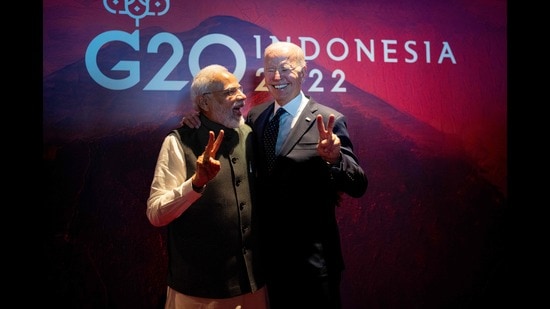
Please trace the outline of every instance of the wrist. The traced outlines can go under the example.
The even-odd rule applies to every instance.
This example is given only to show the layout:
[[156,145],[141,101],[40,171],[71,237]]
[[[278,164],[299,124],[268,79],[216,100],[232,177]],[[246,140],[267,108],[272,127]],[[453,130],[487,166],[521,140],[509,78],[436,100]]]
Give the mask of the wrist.
[[197,178],[193,176],[191,181],[192,187],[193,190],[198,193],[202,193],[203,192],[206,185],[206,183],[205,183],[202,185],[196,185],[195,181],[196,179]]
[[340,153],[338,157],[334,160],[325,160],[326,164],[330,166],[339,166],[342,161],[342,154]]
[[192,181],[192,187],[193,191],[198,192],[196,193],[201,193],[203,192],[206,185],[207,184],[205,184],[201,186],[196,186]]

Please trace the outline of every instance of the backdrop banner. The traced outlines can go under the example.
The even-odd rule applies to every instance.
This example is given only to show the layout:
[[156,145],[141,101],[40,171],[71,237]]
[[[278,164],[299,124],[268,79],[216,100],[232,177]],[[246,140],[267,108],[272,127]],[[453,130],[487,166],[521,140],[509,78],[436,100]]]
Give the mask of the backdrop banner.
[[164,136],[178,126],[183,114],[191,110],[190,87],[193,76],[204,66],[215,63],[228,67],[239,79],[247,96],[245,112],[255,105],[271,99],[263,82],[263,49],[273,41],[291,41],[305,50],[308,69],[304,92],[323,104],[336,108],[346,116],[355,151],[370,181],[366,195],[358,199],[345,197],[337,211],[346,263],[342,287],[344,308],[456,308],[491,301],[505,261],[507,247],[507,2],[498,0],[298,1],[259,2],[255,1],[97,1],[43,0],[43,143],[47,193],[44,211],[49,226],[44,241],[48,259],[50,303],[64,307],[162,308],[166,285],[167,258],[164,228],[154,228],[145,217],[146,203],[157,157]]

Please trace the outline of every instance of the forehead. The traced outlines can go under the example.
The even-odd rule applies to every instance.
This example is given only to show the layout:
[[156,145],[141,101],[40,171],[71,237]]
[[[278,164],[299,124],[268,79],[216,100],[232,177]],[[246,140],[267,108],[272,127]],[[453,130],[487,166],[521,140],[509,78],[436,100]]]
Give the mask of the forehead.
[[225,72],[223,72],[216,76],[216,80],[220,82],[222,85],[227,86],[238,86],[239,84],[238,80],[233,74]]
[[282,66],[286,64],[294,64],[295,62],[293,58],[288,56],[281,56],[279,57],[266,57],[264,61],[265,66],[275,67]]
[[298,51],[291,47],[283,44],[271,46],[265,50],[265,61],[276,61],[280,62],[284,61],[288,62],[292,62],[296,60],[298,56],[297,53]]

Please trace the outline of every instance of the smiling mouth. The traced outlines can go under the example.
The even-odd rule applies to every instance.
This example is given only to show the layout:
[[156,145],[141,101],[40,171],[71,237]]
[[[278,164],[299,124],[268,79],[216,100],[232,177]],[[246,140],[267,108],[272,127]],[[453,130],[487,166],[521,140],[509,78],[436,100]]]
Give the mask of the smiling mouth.
[[288,85],[289,84],[283,84],[279,85],[274,85],[272,86],[276,89],[280,89],[278,90],[286,88]]
[[237,108],[234,108],[233,111],[234,115],[239,116],[243,115],[242,114],[241,109],[241,107]]

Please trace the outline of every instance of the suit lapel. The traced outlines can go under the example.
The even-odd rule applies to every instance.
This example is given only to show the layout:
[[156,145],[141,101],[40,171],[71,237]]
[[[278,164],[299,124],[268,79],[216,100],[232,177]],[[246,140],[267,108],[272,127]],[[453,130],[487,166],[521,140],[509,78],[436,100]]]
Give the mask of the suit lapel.
[[258,134],[260,140],[261,141],[263,146],[263,133],[266,126],[269,121],[270,117],[273,113],[274,107],[274,102],[271,102],[273,103],[267,105],[265,109],[263,111],[259,111],[258,115],[256,119],[253,119],[253,122],[255,125],[253,129],[258,131],[256,132],[261,132],[261,134]]
[[290,131],[289,135],[282,147],[281,151],[281,155],[287,155],[294,147],[303,135],[311,129],[314,124],[316,120],[316,114],[318,109],[315,100],[309,99],[308,103],[307,103],[299,117],[296,123],[294,128]]

